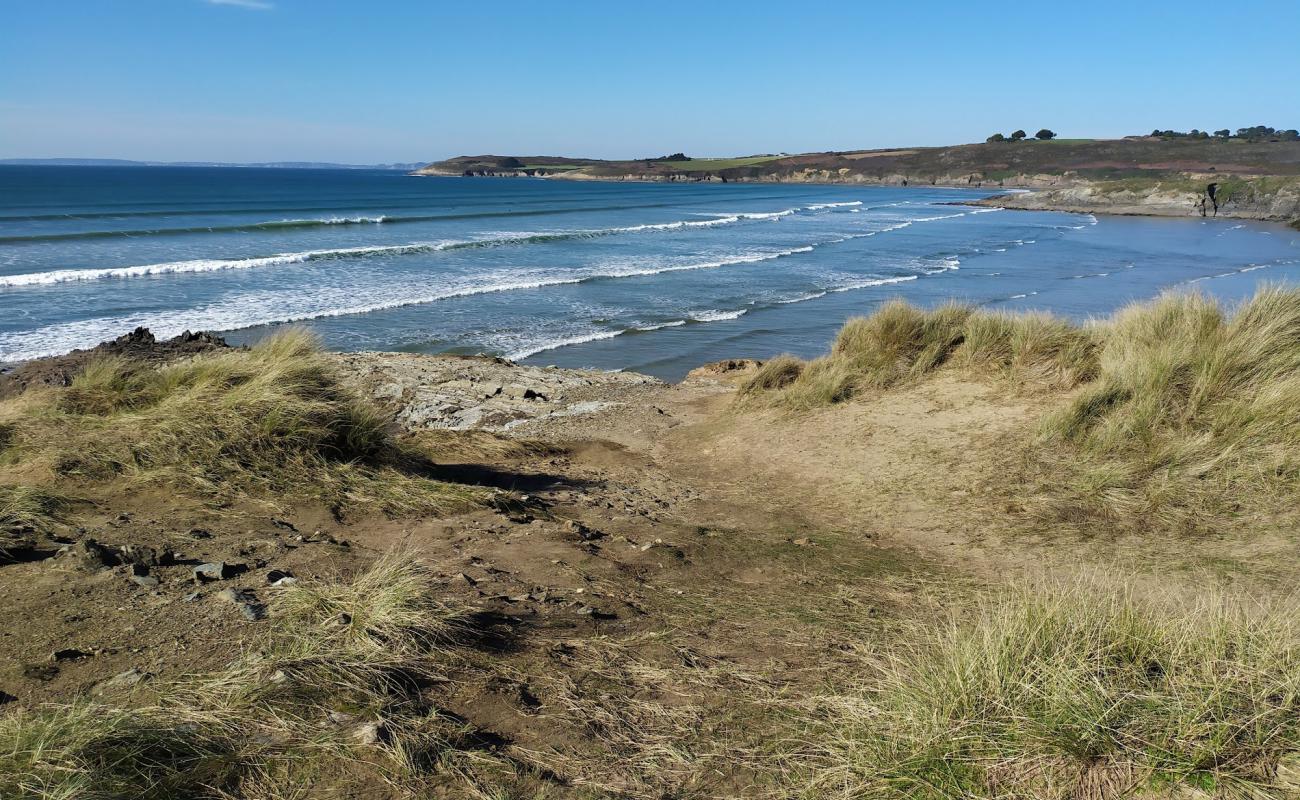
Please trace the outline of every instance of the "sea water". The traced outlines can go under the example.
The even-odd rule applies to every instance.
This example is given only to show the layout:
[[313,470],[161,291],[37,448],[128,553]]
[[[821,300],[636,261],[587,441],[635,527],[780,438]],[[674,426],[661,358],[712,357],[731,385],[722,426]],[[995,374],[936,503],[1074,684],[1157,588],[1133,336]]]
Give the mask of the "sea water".
[[955,299],[998,310],[1042,309],[1079,320],[1173,289],[1197,289],[1234,301],[1250,295],[1261,281],[1283,282],[1300,277],[1300,233],[1282,225],[1198,218],[1167,219],[1014,211],[962,204],[990,195],[988,190],[788,184],[578,182],[521,178],[422,178],[375,170],[0,166],[0,363],[87,348],[141,325],[166,338],[188,329],[220,332],[235,344],[253,341],[288,323],[310,327],[333,349],[496,354],[528,363],[634,370],[672,379],[711,359],[823,353],[842,322],[896,296],[927,305]]

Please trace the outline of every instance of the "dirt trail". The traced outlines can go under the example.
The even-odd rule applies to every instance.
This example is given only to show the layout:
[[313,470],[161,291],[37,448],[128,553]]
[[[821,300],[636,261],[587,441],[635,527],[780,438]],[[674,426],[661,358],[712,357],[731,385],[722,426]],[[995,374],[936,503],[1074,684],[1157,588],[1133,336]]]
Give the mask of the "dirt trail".
[[[255,641],[262,627],[219,599],[218,587],[249,588],[274,612],[276,591],[266,578],[275,569],[303,580],[352,574],[393,546],[413,546],[439,575],[448,600],[474,610],[480,635],[453,681],[439,690],[436,703],[519,763],[540,770],[528,779],[557,790],[622,792],[630,796],[742,796],[761,793],[735,754],[763,748],[772,707],[754,699],[817,691],[852,674],[855,648],[885,639],[896,620],[930,612],[1014,565],[1061,563],[1065,549],[1052,556],[1008,535],[1024,527],[995,488],[1048,401],[940,374],[920,384],[799,416],[733,405],[735,372],[715,372],[672,386],[638,376],[522,368],[496,360],[355,355],[340,357],[370,394],[390,405],[411,430],[475,429],[546,446],[526,453],[487,450],[439,465],[448,476],[516,490],[526,505],[432,520],[332,519],[324,509],[238,501],[221,510],[182,502],[165,494],[110,494],[83,515],[68,540],[90,537],[112,546],[147,546],[176,556],[152,571],[161,584],[142,587],[121,566],[85,571],[69,556],[0,565],[0,709],[89,696],[125,700],[135,690],[219,663]],[[193,583],[191,565],[220,559],[248,570],[210,587]]]

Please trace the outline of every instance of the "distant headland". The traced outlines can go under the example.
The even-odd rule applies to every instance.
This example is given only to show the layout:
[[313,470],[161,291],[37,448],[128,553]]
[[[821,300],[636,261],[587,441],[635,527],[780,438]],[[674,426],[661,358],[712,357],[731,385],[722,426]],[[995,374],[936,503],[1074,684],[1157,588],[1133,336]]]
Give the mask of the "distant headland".
[[927,185],[1038,190],[1031,193],[1003,194],[984,202],[1006,207],[1167,216],[1206,215],[1293,222],[1300,221],[1300,138],[1295,131],[1259,126],[1231,131],[1164,131],[1119,139],[1061,139],[1045,128],[1031,139],[1022,131],[990,136],[986,142],[942,147],[920,147],[790,154],[774,153],[725,158],[692,158],[683,153],[642,159],[610,160],[550,156],[462,155],[429,164],[411,173],[423,176],[524,177],[573,180],[689,182],[781,182],[892,185]]

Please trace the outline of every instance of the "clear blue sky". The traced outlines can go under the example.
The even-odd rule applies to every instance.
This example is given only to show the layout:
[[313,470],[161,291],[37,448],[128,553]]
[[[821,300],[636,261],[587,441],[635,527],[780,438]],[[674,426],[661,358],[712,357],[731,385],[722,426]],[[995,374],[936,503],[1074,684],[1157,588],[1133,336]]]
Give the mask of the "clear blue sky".
[[1119,136],[1158,128],[1300,127],[1300,3],[1295,0],[1135,0],[1094,2],[911,0],[907,2],[561,2],[454,2],[450,0],[5,0],[0,5],[0,157],[108,157],[169,160],[322,160],[352,162],[414,161],[481,152],[642,157],[676,151],[705,155],[937,144],[981,140],[993,131],[1050,127],[1064,136]]

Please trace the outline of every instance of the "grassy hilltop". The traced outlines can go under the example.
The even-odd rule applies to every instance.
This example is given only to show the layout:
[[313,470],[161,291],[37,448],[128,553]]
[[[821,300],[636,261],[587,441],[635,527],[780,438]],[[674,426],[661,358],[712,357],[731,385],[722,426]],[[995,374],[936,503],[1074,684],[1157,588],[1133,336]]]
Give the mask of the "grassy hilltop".
[[117,354],[83,360],[65,385],[33,383],[0,402],[0,594],[13,613],[0,620],[0,796],[73,800],[353,797],[592,798],[1058,798],[1295,797],[1300,788],[1300,626],[1293,585],[1299,576],[1300,294],[1269,288],[1236,309],[1193,295],[1171,295],[1084,327],[1046,316],[990,314],[956,304],[924,311],[898,302],[847,324],[822,359],[710,364],[676,387],[632,376],[524,368],[500,360],[381,354],[330,356],[295,332],[246,350],[213,348],[154,361]]

